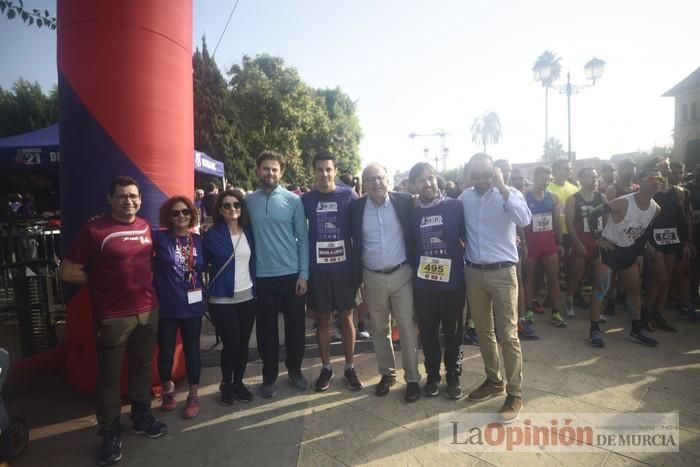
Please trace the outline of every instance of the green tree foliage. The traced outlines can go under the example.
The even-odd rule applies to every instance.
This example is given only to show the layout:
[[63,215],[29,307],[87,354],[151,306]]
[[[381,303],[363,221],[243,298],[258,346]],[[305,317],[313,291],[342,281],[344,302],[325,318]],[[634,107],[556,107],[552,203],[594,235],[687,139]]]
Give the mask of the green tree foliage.
[[488,144],[497,144],[500,140],[502,136],[501,125],[498,115],[494,112],[485,112],[474,120],[470,129],[472,136],[472,141],[476,144],[481,144],[484,148],[484,152],[486,152]]
[[286,66],[281,58],[263,54],[255,57],[244,56],[240,64],[234,65],[229,72],[230,78],[231,105],[235,109],[241,145],[246,157],[254,158],[263,149],[272,149],[282,153],[288,158],[284,182],[301,185],[310,185],[313,177],[311,162],[315,154],[328,151],[337,156],[339,167],[355,171],[360,167],[358,150],[361,133],[353,101],[338,89],[315,90],[302,81],[296,69]]
[[35,25],[39,28],[45,27],[50,30],[56,30],[57,24],[56,18],[50,15],[48,10],[41,11],[38,9],[25,9],[23,0],[17,0],[13,1],[5,0],[0,0],[0,15],[5,15],[8,20],[20,19],[26,24],[30,26]]
[[15,135],[42,128],[58,122],[58,94],[56,85],[46,96],[38,82],[32,83],[20,77],[8,91],[0,87],[0,137]]
[[544,146],[543,161],[545,164],[550,165],[556,160],[560,158],[564,153],[562,144],[558,138],[550,137],[547,141]]
[[206,153],[214,158],[225,162],[226,176],[234,185],[248,189],[252,188],[255,177],[255,162],[245,150],[237,133],[236,122],[238,118],[235,110],[231,104],[231,98],[227,82],[209,53],[205,39],[203,39],[201,52],[198,48],[193,55],[194,130],[194,138],[195,148]]

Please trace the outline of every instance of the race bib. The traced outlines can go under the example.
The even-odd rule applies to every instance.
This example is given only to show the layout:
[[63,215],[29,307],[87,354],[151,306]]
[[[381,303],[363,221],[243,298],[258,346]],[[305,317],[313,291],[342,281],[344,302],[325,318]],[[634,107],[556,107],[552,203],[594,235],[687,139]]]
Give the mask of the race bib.
[[426,256],[421,256],[417,276],[420,278],[426,280],[446,283],[449,282],[451,265],[452,260],[450,259],[438,258]]
[[552,213],[537,213],[533,215],[532,220],[532,224],[533,232],[544,232],[553,230],[553,222]]
[[329,264],[342,262],[346,260],[345,242],[341,239],[340,241],[316,242],[316,258],[317,264]]
[[676,244],[680,243],[677,232],[677,228],[668,228],[664,229],[654,229],[653,232],[655,242],[659,245],[663,245]]
[[193,304],[202,302],[203,298],[202,291],[201,287],[196,289],[191,289],[187,291],[188,304]]
[[693,223],[696,224],[700,224],[700,210],[694,210],[692,214],[693,218]]
[[[583,228],[584,232],[588,232],[592,231],[590,229],[588,217],[583,217]],[[598,226],[596,230],[598,231],[602,231],[603,229],[603,217],[598,217],[597,222]]]

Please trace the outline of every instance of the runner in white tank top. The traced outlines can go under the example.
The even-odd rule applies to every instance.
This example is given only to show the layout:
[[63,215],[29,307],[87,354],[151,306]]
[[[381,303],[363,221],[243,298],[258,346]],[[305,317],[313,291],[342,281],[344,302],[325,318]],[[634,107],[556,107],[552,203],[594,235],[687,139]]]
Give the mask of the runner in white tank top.
[[[636,193],[622,196],[592,210],[589,216],[589,226],[592,226],[592,233],[601,251],[601,260],[596,267],[596,280],[600,282],[592,296],[591,305],[590,343],[596,347],[604,347],[604,341],[599,328],[599,321],[605,295],[609,287],[612,271],[618,271],[620,284],[626,294],[626,307],[632,317],[632,328],[629,335],[634,340],[646,346],[656,346],[659,342],[643,332],[641,320],[640,277],[639,259],[646,244],[646,233],[652,221],[661,212],[659,207],[651,198],[659,189],[664,179],[658,169],[643,169],[639,174],[640,190]],[[607,223],[601,233],[597,228],[598,218],[607,213]]]

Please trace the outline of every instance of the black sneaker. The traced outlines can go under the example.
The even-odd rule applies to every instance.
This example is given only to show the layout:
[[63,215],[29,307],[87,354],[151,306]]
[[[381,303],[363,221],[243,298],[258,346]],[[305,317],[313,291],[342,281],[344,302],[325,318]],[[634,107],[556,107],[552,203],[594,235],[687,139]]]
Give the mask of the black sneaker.
[[446,397],[450,399],[456,400],[462,398],[463,394],[459,374],[452,374],[448,373],[446,376],[446,380],[447,384],[446,389]]
[[408,403],[415,402],[420,399],[420,388],[418,382],[408,382],[405,393],[404,400]]
[[344,378],[347,386],[350,390],[355,391],[361,390],[364,386],[362,382],[357,374],[356,370],[353,368],[347,368],[344,373]]
[[229,406],[233,405],[235,401],[235,397],[233,389],[233,383],[224,383],[222,382],[219,387],[220,393],[220,397],[219,401],[221,405],[225,406]]
[[120,433],[116,431],[109,431],[104,434],[98,457],[97,466],[104,466],[114,464],[122,459],[122,442]]
[[439,395],[439,390],[438,385],[437,383],[432,381],[428,381],[424,386],[422,391],[424,396],[430,397],[434,397],[438,395]]
[[323,367],[319,376],[315,383],[315,390],[318,392],[322,392],[327,390],[330,386],[331,381],[334,379],[333,369],[329,370]]
[[248,386],[242,383],[234,383],[232,386],[232,392],[239,401],[246,403],[251,401],[255,398],[251,391],[249,391]]
[[147,414],[139,415],[132,414],[131,418],[133,425],[132,432],[136,434],[140,434],[152,439],[160,438],[168,433],[167,425],[161,422],[148,412]]
[[637,331],[631,330],[629,336],[634,340],[646,346],[653,347],[657,345],[658,341],[654,338],[646,335],[642,330]]

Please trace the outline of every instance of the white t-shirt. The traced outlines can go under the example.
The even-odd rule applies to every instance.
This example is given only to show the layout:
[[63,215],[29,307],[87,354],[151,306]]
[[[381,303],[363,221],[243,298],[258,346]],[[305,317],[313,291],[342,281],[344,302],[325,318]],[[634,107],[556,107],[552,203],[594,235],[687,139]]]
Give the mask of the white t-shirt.
[[251,256],[251,250],[246,237],[243,233],[239,235],[231,235],[231,240],[234,247],[235,257],[234,255],[235,267],[234,290],[234,297],[210,297],[209,303],[220,304],[231,304],[252,299],[252,291],[253,283],[250,274],[249,264]]

